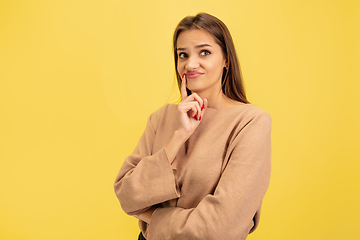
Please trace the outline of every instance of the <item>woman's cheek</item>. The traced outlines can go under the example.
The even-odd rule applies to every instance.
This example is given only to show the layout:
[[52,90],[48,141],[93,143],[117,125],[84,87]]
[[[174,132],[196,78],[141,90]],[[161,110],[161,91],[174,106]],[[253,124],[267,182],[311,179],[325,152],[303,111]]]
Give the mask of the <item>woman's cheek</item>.
[[179,63],[177,65],[177,70],[181,76],[181,72],[183,71],[184,65],[185,64]]

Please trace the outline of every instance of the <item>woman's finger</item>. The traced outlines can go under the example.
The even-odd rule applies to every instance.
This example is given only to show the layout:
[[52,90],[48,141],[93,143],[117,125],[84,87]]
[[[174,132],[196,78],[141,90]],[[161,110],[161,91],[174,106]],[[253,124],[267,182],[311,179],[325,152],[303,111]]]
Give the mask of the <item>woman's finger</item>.
[[201,106],[200,108],[199,102],[195,101],[192,101],[193,105],[194,105],[195,111],[193,113],[192,117],[197,118],[195,119],[199,119],[201,111]]
[[206,109],[208,105],[208,99],[206,97],[204,100],[204,109]]
[[201,107],[199,103],[199,102],[196,101],[195,103],[197,104],[195,104],[197,111],[196,116],[196,120],[197,118],[199,120],[201,113],[202,109],[201,111]]
[[204,98],[202,107],[201,108],[201,112],[198,120],[201,121],[202,116],[203,118],[204,113],[207,108],[208,104],[208,99],[206,98]]
[[182,100],[186,99],[188,95],[187,96],[186,85],[186,80],[187,82],[186,77],[186,76],[184,73],[182,76],[181,92],[181,94]]
[[202,98],[201,100],[201,97],[196,93],[194,93],[190,95],[189,98],[190,96],[194,99],[192,100],[195,100],[200,104],[198,105],[203,106],[204,102]]
[[200,112],[202,107],[203,108],[202,106],[204,106],[204,102],[198,94],[194,93],[192,94],[182,101],[185,103],[190,102],[198,102],[198,103],[200,107]]
[[193,117],[198,114],[201,110],[201,108],[198,102],[196,101],[190,101],[192,102],[187,102],[179,104],[179,111],[182,113],[189,113],[189,116]]

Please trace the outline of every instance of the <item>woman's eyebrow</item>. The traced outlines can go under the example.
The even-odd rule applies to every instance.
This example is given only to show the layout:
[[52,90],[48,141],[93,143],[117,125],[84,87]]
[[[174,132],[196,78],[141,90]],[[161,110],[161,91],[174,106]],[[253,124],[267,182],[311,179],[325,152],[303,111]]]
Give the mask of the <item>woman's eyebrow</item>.
[[[209,47],[213,47],[209,44],[199,44],[201,45],[196,45],[195,48]],[[177,48],[177,51],[180,51],[187,50],[187,48]]]
[[209,44],[202,44],[195,46],[195,48],[209,47],[213,47]]

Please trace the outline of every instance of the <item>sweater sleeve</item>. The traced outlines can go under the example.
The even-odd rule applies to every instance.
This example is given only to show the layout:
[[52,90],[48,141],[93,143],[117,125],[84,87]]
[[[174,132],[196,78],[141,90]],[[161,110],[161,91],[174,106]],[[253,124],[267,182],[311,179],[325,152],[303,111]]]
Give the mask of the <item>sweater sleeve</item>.
[[258,221],[258,211],[260,211],[261,203],[269,184],[270,174],[270,162],[271,148],[270,144],[271,118],[267,112],[261,111],[250,119],[246,124],[241,127],[228,148],[222,174],[214,193],[205,196],[195,208],[189,209],[185,209],[177,207],[161,208],[157,208],[153,213],[147,234],[147,240],[206,239],[245,239],[254,226],[254,221]]
[[120,202],[122,208],[128,215],[136,215],[142,213],[150,207],[159,203],[164,202],[179,197],[179,191],[171,165],[167,157],[164,147],[153,154],[153,144],[156,134],[158,124],[166,108],[166,104],[165,106],[152,114],[149,117],[146,128],[132,154],[126,158],[116,178],[114,185],[115,192]]

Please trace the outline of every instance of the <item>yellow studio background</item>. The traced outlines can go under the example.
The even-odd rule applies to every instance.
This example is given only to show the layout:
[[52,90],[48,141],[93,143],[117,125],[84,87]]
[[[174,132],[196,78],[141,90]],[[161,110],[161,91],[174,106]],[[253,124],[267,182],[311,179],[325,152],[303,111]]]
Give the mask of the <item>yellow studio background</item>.
[[126,156],[132,152],[144,128],[149,114],[167,102],[173,102],[177,99],[171,43],[172,33],[176,25],[184,16],[203,11],[211,13],[224,21],[232,33],[239,56],[249,100],[269,111],[273,119],[272,141],[273,145],[271,185],[264,199],[260,227],[247,238],[251,240],[344,239],[354,239],[358,237],[360,165],[360,110],[359,85],[360,47],[360,5],[358,0],[296,0],[184,1],[46,0],[0,0],[0,240],[47,240],[136,239],[139,232],[136,220],[122,212],[112,186],[117,173]]

